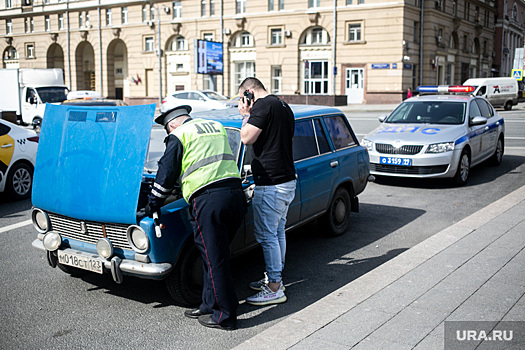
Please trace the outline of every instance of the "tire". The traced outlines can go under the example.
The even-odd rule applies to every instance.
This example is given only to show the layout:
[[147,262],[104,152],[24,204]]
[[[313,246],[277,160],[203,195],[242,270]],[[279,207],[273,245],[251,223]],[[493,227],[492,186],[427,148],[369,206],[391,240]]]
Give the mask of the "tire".
[[31,194],[33,175],[33,167],[25,163],[16,163],[10,170],[6,182],[6,192],[12,199],[16,201],[24,199],[29,198]]
[[508,111],[512,109],[513,103],[512,105],[512,101],[507,101],[504,106],[504,109]]
[[345,188],[339,187],[336,191],[333,197],[327,212],[325,215],[325,222],[330,229],[326,234],[333,237],[339,236],[346,232],[349,226],[350,222],[351,203],[350,196],[348,192]]
[[85,270],[84,270],[70,266],[57,263],[57,267],[62,271],[74,277],[79,277],[87,274],[88,272]]
[[172,271],[165,280],[166,286],[170,295],[177,305],[187,307],[195,306],[200,304],[202,300],[203,274],[202,260],[198,251],[194,244],[192,243],[181,252],[181,256],[174,267]]
[[453,181],[456,185],[461,186],[465,185],[468,179],[469,174],[470,170],[470,155],[468,151],[464,149],[461,154],[458,164],[457,170],[455,176],[453,177]]
[[499,137],[496,146],[496,148],[493,155],[492,155],[490,159],[490,163],[495,166],[497,166],[501,164],[504,152],[504,145],[502,137]]

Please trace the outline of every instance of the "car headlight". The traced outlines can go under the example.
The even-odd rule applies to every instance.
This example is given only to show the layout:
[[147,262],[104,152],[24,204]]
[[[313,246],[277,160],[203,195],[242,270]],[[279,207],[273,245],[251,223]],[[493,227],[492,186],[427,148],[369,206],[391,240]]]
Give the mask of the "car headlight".
[[145,253],[149,248],[149,240],[147,235],[142,228],[138,226],[133,225],[128,227],[127,234],[128,241],[134,250],[139,253]]
[[454,142],[447,142],[443,143],[438,143],[429,145],[428,150],[427,148],[426,153],[442,153],[455,150],[454,149]]
[[106,238],[102,238],[97,241],[96,246],[97,251],[99,255],[107,259],[111,257],[113,254],[113,246],[111,242]]
[[60,247],[61,243],[61,237],[58,233],[51,231],[46,234],[43,239],[43,244],[47,251],[54,251],[58,249]]
[[45,233],[49,231],[50,229],[50,223],[48,215],[43,211],[42,210],[37,208],[32,208],[31,218],[34,226],[36,230],[40,233]]
[[368,151],[372,151],[373,146],[373,142],[367,139],[362,139],[361,141],[361,145],[367,149]]

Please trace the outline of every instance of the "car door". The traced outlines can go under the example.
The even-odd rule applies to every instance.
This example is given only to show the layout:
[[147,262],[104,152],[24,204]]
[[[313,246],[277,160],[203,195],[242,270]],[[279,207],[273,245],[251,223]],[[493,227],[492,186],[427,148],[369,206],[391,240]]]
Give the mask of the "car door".
[[483,117],[487,118],[487,123],[484,128],[485,132],[483,133],[482,140],[482,157],[486,158],[493,154],[495,150],[496,146],[496,142],[498,137],[498,126],[496,118],[494,111],[488,103],[488,102],[483,99],[475,99],[479,107]]
[[483,153],[483,134],[485,130],[486,125],[471,125],[470,122],[474,117],[482,116],[481,110],[475,100],[471,100],[469,106],[469,115],[468,119],[469,121],[469,136],[471,151],[471,163],[476,163],[480,160]]
[[11,162],[14,152],[15,146],[15,142],[13,138],[8,134],[11,129],[10,127],[0,122],[0,184],[5,180],[7,174],[7,170]]

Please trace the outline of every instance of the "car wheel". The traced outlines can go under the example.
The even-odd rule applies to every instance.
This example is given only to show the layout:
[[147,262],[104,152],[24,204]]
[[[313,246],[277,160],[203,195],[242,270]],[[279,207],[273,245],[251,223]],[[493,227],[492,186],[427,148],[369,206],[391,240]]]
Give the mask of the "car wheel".
[[507,110],[507,111],[512,109],[512,101],[507,101],[504,106],[504,109]]
[[14,200],[20,200],[25,199],[29,197],[31,193],[33,173],[33,169],[30,165],[23,163],[18,163],[13,166],[9,172],[6,182],[6,190],[9,196]]
[[341,235],[347,231],[350,221],[351,204],[349,192],[343,187],[337,189],[333,197],[327,212],[325,215],[325,220],[330,229],[331,230],[327,231],[328,235],[335,237]]
[[461,186],[465,184],[466,184],[469,175],[470,167],[470,156],[468,151],[467,150],[463,150],[460,157],[456,173],[453,179],[453,182],[457,185]]
[[57,263],[57,267],[62,271],[74,277],[77,277],[85,275],[89,272],[88,271],[73,267],[68,265],[64,265],[59,263]]
[[495,166],[496,166],[501,164],[504,152],[504,145],[502,137],[498,138],[498,139],[494,153],[490,159],[491,164]]
[[203,277],[203,273],[202,260],[196,247],[193,243],[181,252],[181,256],[174,267],[172,271],[168,276],[165,281],[168,291],[174,301],[178,305],[186,307],[192,306],[200,304],[202,299]]

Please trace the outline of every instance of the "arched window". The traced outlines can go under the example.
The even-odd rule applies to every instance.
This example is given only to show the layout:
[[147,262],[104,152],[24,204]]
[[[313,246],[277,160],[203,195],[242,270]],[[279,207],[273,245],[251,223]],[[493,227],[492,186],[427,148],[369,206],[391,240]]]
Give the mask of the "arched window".
[[330,37],[328,33],[324,28],[320,27],[313,27],[306,30],[301,39],[300,43],[303,45],[326,45],[330,43]]
[[168,47],[168,51],[183,51],[188,50],[187,40],[182,36],[178,36],[173,38],[172,38],[170,42]]
[[512,8],[511,17],[512,20],[517,21],[517,17],[518,13],[517,6],[515,3]]
[[18,53],[16,49],[12,46],[9,46],[5,49],[3,58],[5,61],[10,60],[18,60]]
[[237,48],[244,47],[254,47],[254,39],[252,35],[248,32],[247,31],[243,31],[238,33],[233,37],[232,42],[232,46]]

